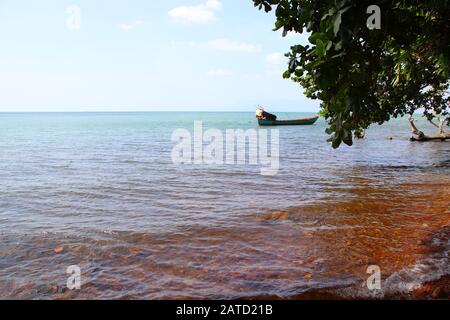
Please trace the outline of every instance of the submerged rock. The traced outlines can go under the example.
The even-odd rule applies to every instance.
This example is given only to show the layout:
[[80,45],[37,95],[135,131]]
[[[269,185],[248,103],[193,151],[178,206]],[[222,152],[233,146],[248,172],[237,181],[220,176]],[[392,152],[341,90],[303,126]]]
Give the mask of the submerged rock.
[[289,217],[289,213],[286,211],[275,211],[263,215],[263,220],[285,220]]
[[63,252],[64,251],[63,247],[59,246],[57,246],[54,248],[54,252],[57,254],[59,254]]

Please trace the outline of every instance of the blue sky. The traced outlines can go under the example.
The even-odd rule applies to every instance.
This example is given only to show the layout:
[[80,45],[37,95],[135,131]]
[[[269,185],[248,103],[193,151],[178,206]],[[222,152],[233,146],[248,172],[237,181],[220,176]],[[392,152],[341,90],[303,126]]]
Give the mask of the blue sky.
[[[0,111],[198,111],[252,111],[258,103],[273,111],[318,111],[318,103],[305,98],[301,88],[294,83],[281,77],[286,61],[284,55],[292,44],[305,43],[306,35],[293,35],[283,38],[279,32],[273,32],[274,16],[257,10],[251,0],[76,0],[71,1],[51,0],[29,1],[17,0],[0,0]],[[76,8],[80,8],[80,16],[76,15]]]

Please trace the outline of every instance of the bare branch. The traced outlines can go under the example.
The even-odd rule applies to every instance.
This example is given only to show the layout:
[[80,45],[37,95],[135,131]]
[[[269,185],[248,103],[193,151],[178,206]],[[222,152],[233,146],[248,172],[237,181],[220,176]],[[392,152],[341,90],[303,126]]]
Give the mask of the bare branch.
[[432,120],[430,119],[427,120],[434,126],[438,128],[439,128],[441,127]]
[[423,138],[424,134],[422,131],[418,130],[414,123],[414,118],[410,114],[408,118],[410,128],[413,134],[418,136],[419,138]]
[[445,131],[444,128],[447,124],[448,123],[448,119],[444,118],[442,119],[440,119],[439,126],[438,125],[439,131],[439,132],[441,135],[445,135]]

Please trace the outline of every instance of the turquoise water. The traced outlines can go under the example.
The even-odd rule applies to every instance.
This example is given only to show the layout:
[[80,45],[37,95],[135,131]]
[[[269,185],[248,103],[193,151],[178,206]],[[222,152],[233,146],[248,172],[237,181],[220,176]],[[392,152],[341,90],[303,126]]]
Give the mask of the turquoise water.
[[[203,121],[204,129],[258,129],[253,113],[162,113],[0,113],[0,280],[8,290],[0,288],[0,297],[42,298],[60,296],[64,298],[175,298],[179,297],[224,298],[269,295],[287,297],[320,288],[354,284],[356,272],[337,271],[338,258],[320,244],[294,239],[304,233],[333,229],[348,230],[347,220],[327,220],[333,207],[351,201],[363,203],[374,199],[381,204],[391,204],[390,211],[402,210],[389,195],[403,191],[406,198],[416,193],[413,186],[422,183],[448,185],[450,148],[446,142],[415,143],[409,141],[410,134],[406,119],[396,119],[385,125],[370,127],[364,140],[356,141],[354,146],[333,150],[326,140],[324,119],[312,126],[280,127],[280,169],[276,176],[261,176],[259,165],[177,165],[172,162],[171,153],[174,144],[170,138],[175,129],[184,128],[192,132],[194,121]],[[65,283],[65,267],[71,264],[81,265],[87,283],[80,292],[70,292],[60,289]],[[291,208],[309,208],[309,219],[297,217],[268,222],[265,215],[273,211],[289,211]],[[370,253],[360,250],[354,266],[361,266]],[[308,281],[303,277],[315,270],[321,275],[317,281]],[[57,244],[64,247],[64,254],[56,255],[52,250]],[[368,221],[358,221],[356,213],[352,225],[367,226]],[[285,114],[288,118],[307,117],[314,114]],[[394,221],[385,228],[405,227],[402,223]],[[330,261],[316,270],[314,266],[321,259]],[[342,212],[354,212],[342,206]],[[419,125],[426,126],[425,120],[419,120]],[[449,271],[440,267],[438,274]]]

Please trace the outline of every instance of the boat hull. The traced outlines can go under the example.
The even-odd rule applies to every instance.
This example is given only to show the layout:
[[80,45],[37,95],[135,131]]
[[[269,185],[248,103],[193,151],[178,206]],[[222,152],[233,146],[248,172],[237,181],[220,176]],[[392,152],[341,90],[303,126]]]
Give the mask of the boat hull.
[[288,120],[271,120],[259,119],[258,122],[260,126],[268,126],[289,125],[311,125],[315,123],[319,118],[317,115],[316,117]]

